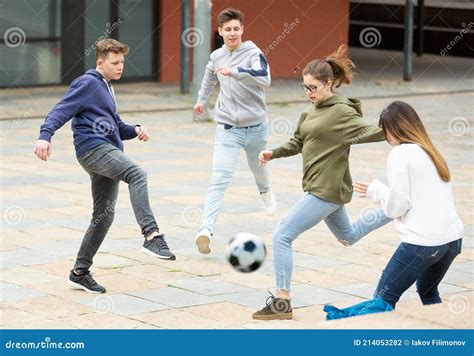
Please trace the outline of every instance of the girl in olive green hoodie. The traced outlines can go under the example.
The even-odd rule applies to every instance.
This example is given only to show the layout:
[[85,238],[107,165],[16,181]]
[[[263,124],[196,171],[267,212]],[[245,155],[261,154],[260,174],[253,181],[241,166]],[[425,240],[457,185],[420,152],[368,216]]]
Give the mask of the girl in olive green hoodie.
[[345,55],[346,47],[341,45],[337,51],[325,59],[312,60],[304,69],[302,86],[312,103],[301,115],[296,131],[290,141],[271,151],[262,151],[259,158],[262,165],[272,159],[291,156],[302,153],[303,159],[303,189],[306,193],[295,205],[280,223],[273,235],[273,246],[277,294],[270,297],[263,309],[253,314],[254,320],[292,319],[292,311],[289,298],[293,262],[292,257],[292,242],[302,233],[324,220],[339,241],[345,245],[351,245],[371,231],[384,225],[390,221],[381,208],[376,210],[371,219],[361,219],[352,223],[343,205],[351,201],[353,191],[348,159],[351,145],[386,140],[381,128],[369,125],[363,118],[359,100],[346,98],[333,93],[334,86],[339,87],[342,83],[351,84],[353,64]]

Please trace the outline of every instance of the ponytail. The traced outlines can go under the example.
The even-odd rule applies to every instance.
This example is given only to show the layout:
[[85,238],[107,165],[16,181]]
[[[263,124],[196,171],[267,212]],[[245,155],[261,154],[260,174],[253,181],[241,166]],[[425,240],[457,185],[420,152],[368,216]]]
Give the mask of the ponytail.
[[325,82],[330,80],[333,82],[333,86],[338,87],[342,84],[351,84],[353,75],[353,71],[355,67],[354,63],[347,57],[347,45],[341,45],[336,51],[328,56],[324,59],[317,59],[309,62],[303,71],[303,75],[310,75],[319,80]]

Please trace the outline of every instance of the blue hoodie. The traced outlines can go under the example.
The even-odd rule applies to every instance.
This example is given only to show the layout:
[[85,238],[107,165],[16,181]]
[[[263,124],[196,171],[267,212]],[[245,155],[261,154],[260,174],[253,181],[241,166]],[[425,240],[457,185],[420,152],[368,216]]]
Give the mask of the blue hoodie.
[[56,131],[72,118],[72,126],[76,156],[79,157],[84,153],[103,143],[109,143],[123,151],[123,140],[136,138],[135,125],[129,125],[124,123],[118,114],[113,92],[109,85],[98,71],[91,69],[81,76],[75,79],[62,99],[47,116],[44,123],[41,127],[39,139],[51,142],[52,137]]

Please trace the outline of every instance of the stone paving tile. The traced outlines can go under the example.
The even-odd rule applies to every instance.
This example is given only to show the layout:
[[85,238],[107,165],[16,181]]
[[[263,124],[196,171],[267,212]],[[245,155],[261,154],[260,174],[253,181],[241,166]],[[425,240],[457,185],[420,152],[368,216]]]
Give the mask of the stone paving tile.
[[33,250],[24,248],[22,248],[14,251],[0,252],[0,259],[17,264],[28,266],[37,264],[41,264],[60,261],[60,257],[43,252]]
[[194,313],[187,312],[188,308],[183,309],[174,309],[142,314],[137,314],[130,317],[148,324],[167,329],[220,329],[229,328],[231,324]]
[[78,302],[93,308],[97,312],[103,314],[111,313],[126,316],[148,312],[152,312],[160,310],[169,309],[168,306],[140,298],[127,294],[101,294],[95,296],[85,297],[78,300]]
[[138,291],[127,293],[134,296],[152,301],[166,305],[170,307],[179,308],[193,306],[197,305],[214,303],[219,301],[218,299],[177,288],[168,287],[166,288],[158,288]]
[[274,288],[275,284],[275,280],[274,276],[263,274],[260,270],[252,274],[250,278],[247,274],[231,272],[223,273],[221,275],[214,277],[217,280],[239,285],[250,288],[257,289],[270,289]]
[[83,314],[94,312],[94,309],[78,303],[49,295],[48,296],[25,300],[19,301],[13,301],[6,303],[7,306],[16,308],[33,314],[44,319],[55,319],[63,317],[73,316]]
[[35,290],[30,288],[20,286],[10,283],[5,282],[1,282],[0,285],[1,292],[0,295],[0,302],[20,301],[20,300],[36,298],[46,296],[46,294]]
[[213,277],[193,277],[195,278],[182,279],[175,282],[170,283],[170,286],[210,296],[233,293],[243,292],[250,291],[250,288],[243,287],[236,284],[228,283],[224,282]]
[[63,279],[57,276],[29,267],[20,266],[10,269],[4,270],[0,275],[0,280],[16,284],[22,286],[26,286],[30,285],[35,284],[58,281]]
[[[247,292],[233,293],[214,296],[219,300],[233,303],[241,305],[250,308],[254,311],[262,309],[265,305],[267,298],[271,295],[269,295],[268,291],[258,290],[252,290],[254,291]],[[304,301],[297,297],[292,298],[292,307],[295,308],[302,307],[314,304],[315,303]]]
[[236,326],[242,324],[252,323],[257,321],[252,319],[251,315],[255,310],[235,303],[223,302],[187,308],[186,307],[186,311],[191,313],[200,315],[206,317],[212,318],[225,323]]
[[93,313],[91,314],[86,314],[75,317],[62,318],[63,322],[70,324],[75,328],[84,329],[152,329],[156,328],[155,326],[135,320],[130,317],[127,317],[110,313]]
[[333,273],[317,271],[313,270],[307,270],[303,271],[298,271],[294,272],[292,277],[293,281],[301,283],[310,284],[321,287],[330,288],[345,285],[351,284],[355,284],[362,281],[356,279],[334,274]]
[[305,284],[299,284],[292,287],[292,295],[295,300],[300,300],[306,305],[304,306],[319,304],[333,304],[337,302],[344,301],[348,299],[352,299],[355,295],[339,292],[337,291],[337,287],[330,289],[318,287],[313,285]]

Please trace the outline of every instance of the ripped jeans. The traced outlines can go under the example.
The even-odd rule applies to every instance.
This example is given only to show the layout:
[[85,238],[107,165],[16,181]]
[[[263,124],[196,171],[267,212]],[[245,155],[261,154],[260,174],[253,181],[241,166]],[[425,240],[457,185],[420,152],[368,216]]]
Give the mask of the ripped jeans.
[[293,266],[292,243],[300,234],[313,227],[323,220],[338,240],[345,245],[352,245],[370,232],[383,226],[393,220],[386,216],[381,208],[368,211],[363,217],[354,222],[351,221],[343,204],[338,204],[327,201],[307,192],[292,208],[279,224],[273,235],[273,242],[274,264],[277,289],[290,291],[291,279]]

